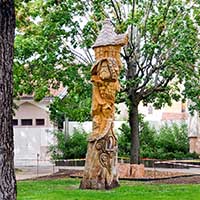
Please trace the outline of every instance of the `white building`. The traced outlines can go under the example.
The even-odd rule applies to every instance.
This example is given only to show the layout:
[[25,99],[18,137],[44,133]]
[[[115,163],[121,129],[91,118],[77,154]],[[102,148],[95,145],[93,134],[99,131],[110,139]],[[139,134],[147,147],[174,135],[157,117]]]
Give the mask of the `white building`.
[[16,102],[18,108],[15,113],[13,121],[14,134],[15,156],[15,165],[25,162],[29,162],[34,161],[38,158],[37,157],[41,160],[49,159],[48,152],[48,146],[54,142],[51,132],[54,130],[54,126],[50,121],[48,109],[49,104],[51,99],[49,98],[45,98],[40,102],[35,102],[31,96],[26,96],[21,98],[21,100]]

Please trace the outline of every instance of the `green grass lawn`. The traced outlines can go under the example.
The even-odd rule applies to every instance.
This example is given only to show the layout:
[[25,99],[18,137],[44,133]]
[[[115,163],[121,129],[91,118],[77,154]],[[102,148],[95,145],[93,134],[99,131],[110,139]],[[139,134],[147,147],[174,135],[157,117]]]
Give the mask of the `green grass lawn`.
[[82,190],[78,189],[80,180],[76,179],[62,179],[60,180],[36,181],[20,181],[17,183],[18,191],[18,200],[135,200],[196,200],[200,200],[200,185],[167,185],[147,184],[139,182],[120,181],[121,186],[112,190],[104,191]]

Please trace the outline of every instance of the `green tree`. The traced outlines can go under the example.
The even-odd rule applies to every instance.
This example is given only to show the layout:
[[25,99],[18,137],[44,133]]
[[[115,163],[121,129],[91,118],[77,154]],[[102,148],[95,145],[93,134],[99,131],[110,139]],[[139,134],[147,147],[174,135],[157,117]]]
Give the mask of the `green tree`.
[[[70,3],[70,1],[44,1],[40,0],[32,1],[27,0],[21,1],[16,0],[17,16],[17,34],[15,42],[14,85],[15,90],[14,95],[18,97],[23,94],[34,94],[34,100],[39,101],[46,96],[51,96],[50,91],[52,89],[57,89],[62,85],[67,88],[67,98],[62,99],[58,98],[55,99],[50,107],[51,115],[51,119],[56,122],[63,121],[65,115],[71,120],[83,121],[91,118],[89,113],[91,102],[91,86],[89,82],[90,77],[89,73],[92,61],[87,61],[75,48],[79,39],[75,39],[78,34],[79,24],[75,21],[73,21],[73,15],[81,15],[79,9],[75,9],[75,3]],[[91,57],[89,50],[85,49],[86,54]],[[68,27],[70,27],[70,31],[67,31]]]
[[14,0],[0,0],[0,199],[5,200],[16,200],[16,184],[14,168],[14,143],[13,139],[12,116],[13,91],[13,54],[14,46],[15,24],[15,19]]
[[[128,30],[129,38],[129,42],[122,53],[125,65],[124,72],[121,76],[122,89],[119,97],[119,101],[125,101],[129,109],[129,122],[131,129],[131,163],[139,163],[139,149],[140,151],[139,139],[138,105],[142,102],[146,104],[150,102],[156,107],[159,108],[166,104],[171,105],[173,99],[178,100],[185,97],[190,98],[195,102],[195,109],[200,108],[198,87],[200,75],[199,66],[197,61],[199,56],[199,46],[198,29],[200,22],[199,14],[200,10],[200,6],[199,1],[167,0],[158,1],[148,0],[135,1],[113,0],[100,0],[88,1],[82,0],[78,1],[68,0],[59,1],[55,0],[44,1],[40,0],[34,1],[19,1],[17,14],[18,33],[16,41],[15,84],[15,94],[30,93],[34,91],[35,97],[38,100],[48,93],[49,86],[57,88],[62,83],[70,88],[68,80],[72,80],[76,78],[73,73],[69,73],[66,77],[67,72],[75,67],[79,64],[78,70],[76,74],[81,77],[84,82],[82,89],[78,90],[69,89],[70,97],[72,102],[82,102],[88,112],[89,99],[81,96],[79,92],[88,88],[88,74],[83,72],[89,72],[93,59],[91,52],[91,47],[95,40],[101,27],[101,21],[108,17],[111,19],[117,32],[121,33]],[[74,81],[71,88],[76,88],[78,82]]]
[[85,68],[83,73],[87,75],[86,79],[82,78],[81,74],[78,73],[80,67],[79,65],[75,65],[67,70],[65,75],[68,83],[67,84],[67,93],[65,97],[63,98],[56,97],[53,102],[50,106],[50,118],[55,122],[62,123],[65,117],[66,119],[66,117],[71,121],[86,121],[91,119],[90,115],[91,99],[91,84],[88,83],[89,75],[88,77],[89,72],[87,71],[88,67]]

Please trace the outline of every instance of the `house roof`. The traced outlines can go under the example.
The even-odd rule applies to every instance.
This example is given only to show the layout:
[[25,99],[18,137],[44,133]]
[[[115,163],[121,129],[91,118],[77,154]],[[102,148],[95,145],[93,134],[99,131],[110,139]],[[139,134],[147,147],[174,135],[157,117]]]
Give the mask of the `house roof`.
[[127,42],[128,37],[127,34],[116,34],[113,29],[115,29],[114,28],[110,20],[108,19],[107,19],[103,22],[103,26],[102,29],[93,46],[91,47],[94,48],[102,46],[107,46],[111,45],[114,46],[118,45],[122,46],[126,44]]
[[[58,98],[62,99],[66,96],[67,92],[67,87],[63,87],[62,85],[57,89],[50,88],[50,96],[46,96],[44,99],[44,100],[48,100],[53,98],[56,97],[60,97]],[[32,100],[34,96],[33,94],[31,95],[24,94],[20,96],[20,99],[23,100]]]
[[66,96],[67,92],[67,87],[60,86],[60,88],[56,89],[52,89],[51,87],[50,92],[50,93],[53,97],[57,97],[56,96],[62,99]]

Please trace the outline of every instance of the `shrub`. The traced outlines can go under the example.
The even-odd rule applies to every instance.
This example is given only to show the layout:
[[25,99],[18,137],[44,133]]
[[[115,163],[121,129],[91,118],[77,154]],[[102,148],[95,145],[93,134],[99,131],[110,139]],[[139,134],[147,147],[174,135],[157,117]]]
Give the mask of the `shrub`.
[[140,134],[139,132],[140,146],[141,146],[140,151],[141,158],[154,158],[154,156],[156,148],[156,141],[157,133],[155,128],[151,126],[149,122],[145,121],[144,121],[143,117],[140,117],[139,120],[139,126]]
[[[142,116],[139,121],[140,136],[139,134],[140,140],[140,154],[141,158],[145,158],[166,159],[177,159],[196,158],[199,156],[193,153],[193,154],[189,153],[189,145],[187,125],[183,123],[179,125],[175,124],[169,125],[166,124],[159,129],[161,130],[156,131],[155,128],[151,127],[149,123],[144,121]],[[121,128],[120,127],[121,134],[119,134],[119,156],[130,156],[131,137],[130,133],[130,129],[128,124],[123,124]]]
[[182,159],[193,158],[197,158],[197,154],[195,154],[189,153],[189,147],[188,130],[187,125],[184,123],[178,125],[174,123],[172,125],[168,125],[166,124],[160,128],[159,133],[157,136],[157,142],[156,140],[157,148],[159,151],[158,153],[157,151],[156,158],[165,159]]
[[62,159],[70,159],[81,158],[85,158],[85,157],[87,150],[87,133],[82,130],[78,130],[76,129],[72,135],[67,137],[65,136],[63,132],[59,131],[54,132],[53,134],[57,141],[58,142],[54,145],[51,145],[49,148],[50,154],[51,152],[51,157],[53,160]]
[[130,140],[131,142],[130,128],[127,123],[123,123],[121,127],[119,128],[120,134],[118,136],[118,152],[119,156],[124,157],[124,156],[128,156],[129,158],[130,154],[131,143]]
[[[142,115],[140,115],[139,122],[140,136],[139,134],[140,140],[140,153],[141,157],[153,157],[154,153],[154,149],[156,148],[155,139],[156,141],[156,132],[155,128],[151,127],[149,123],[150,122],[145,122]],[[129,125],[127,123],[123,123],[120,129],[120,133],[121,132],[118,137],[119,152],[119,156],[130,156],[131,138],[130,129]]]

